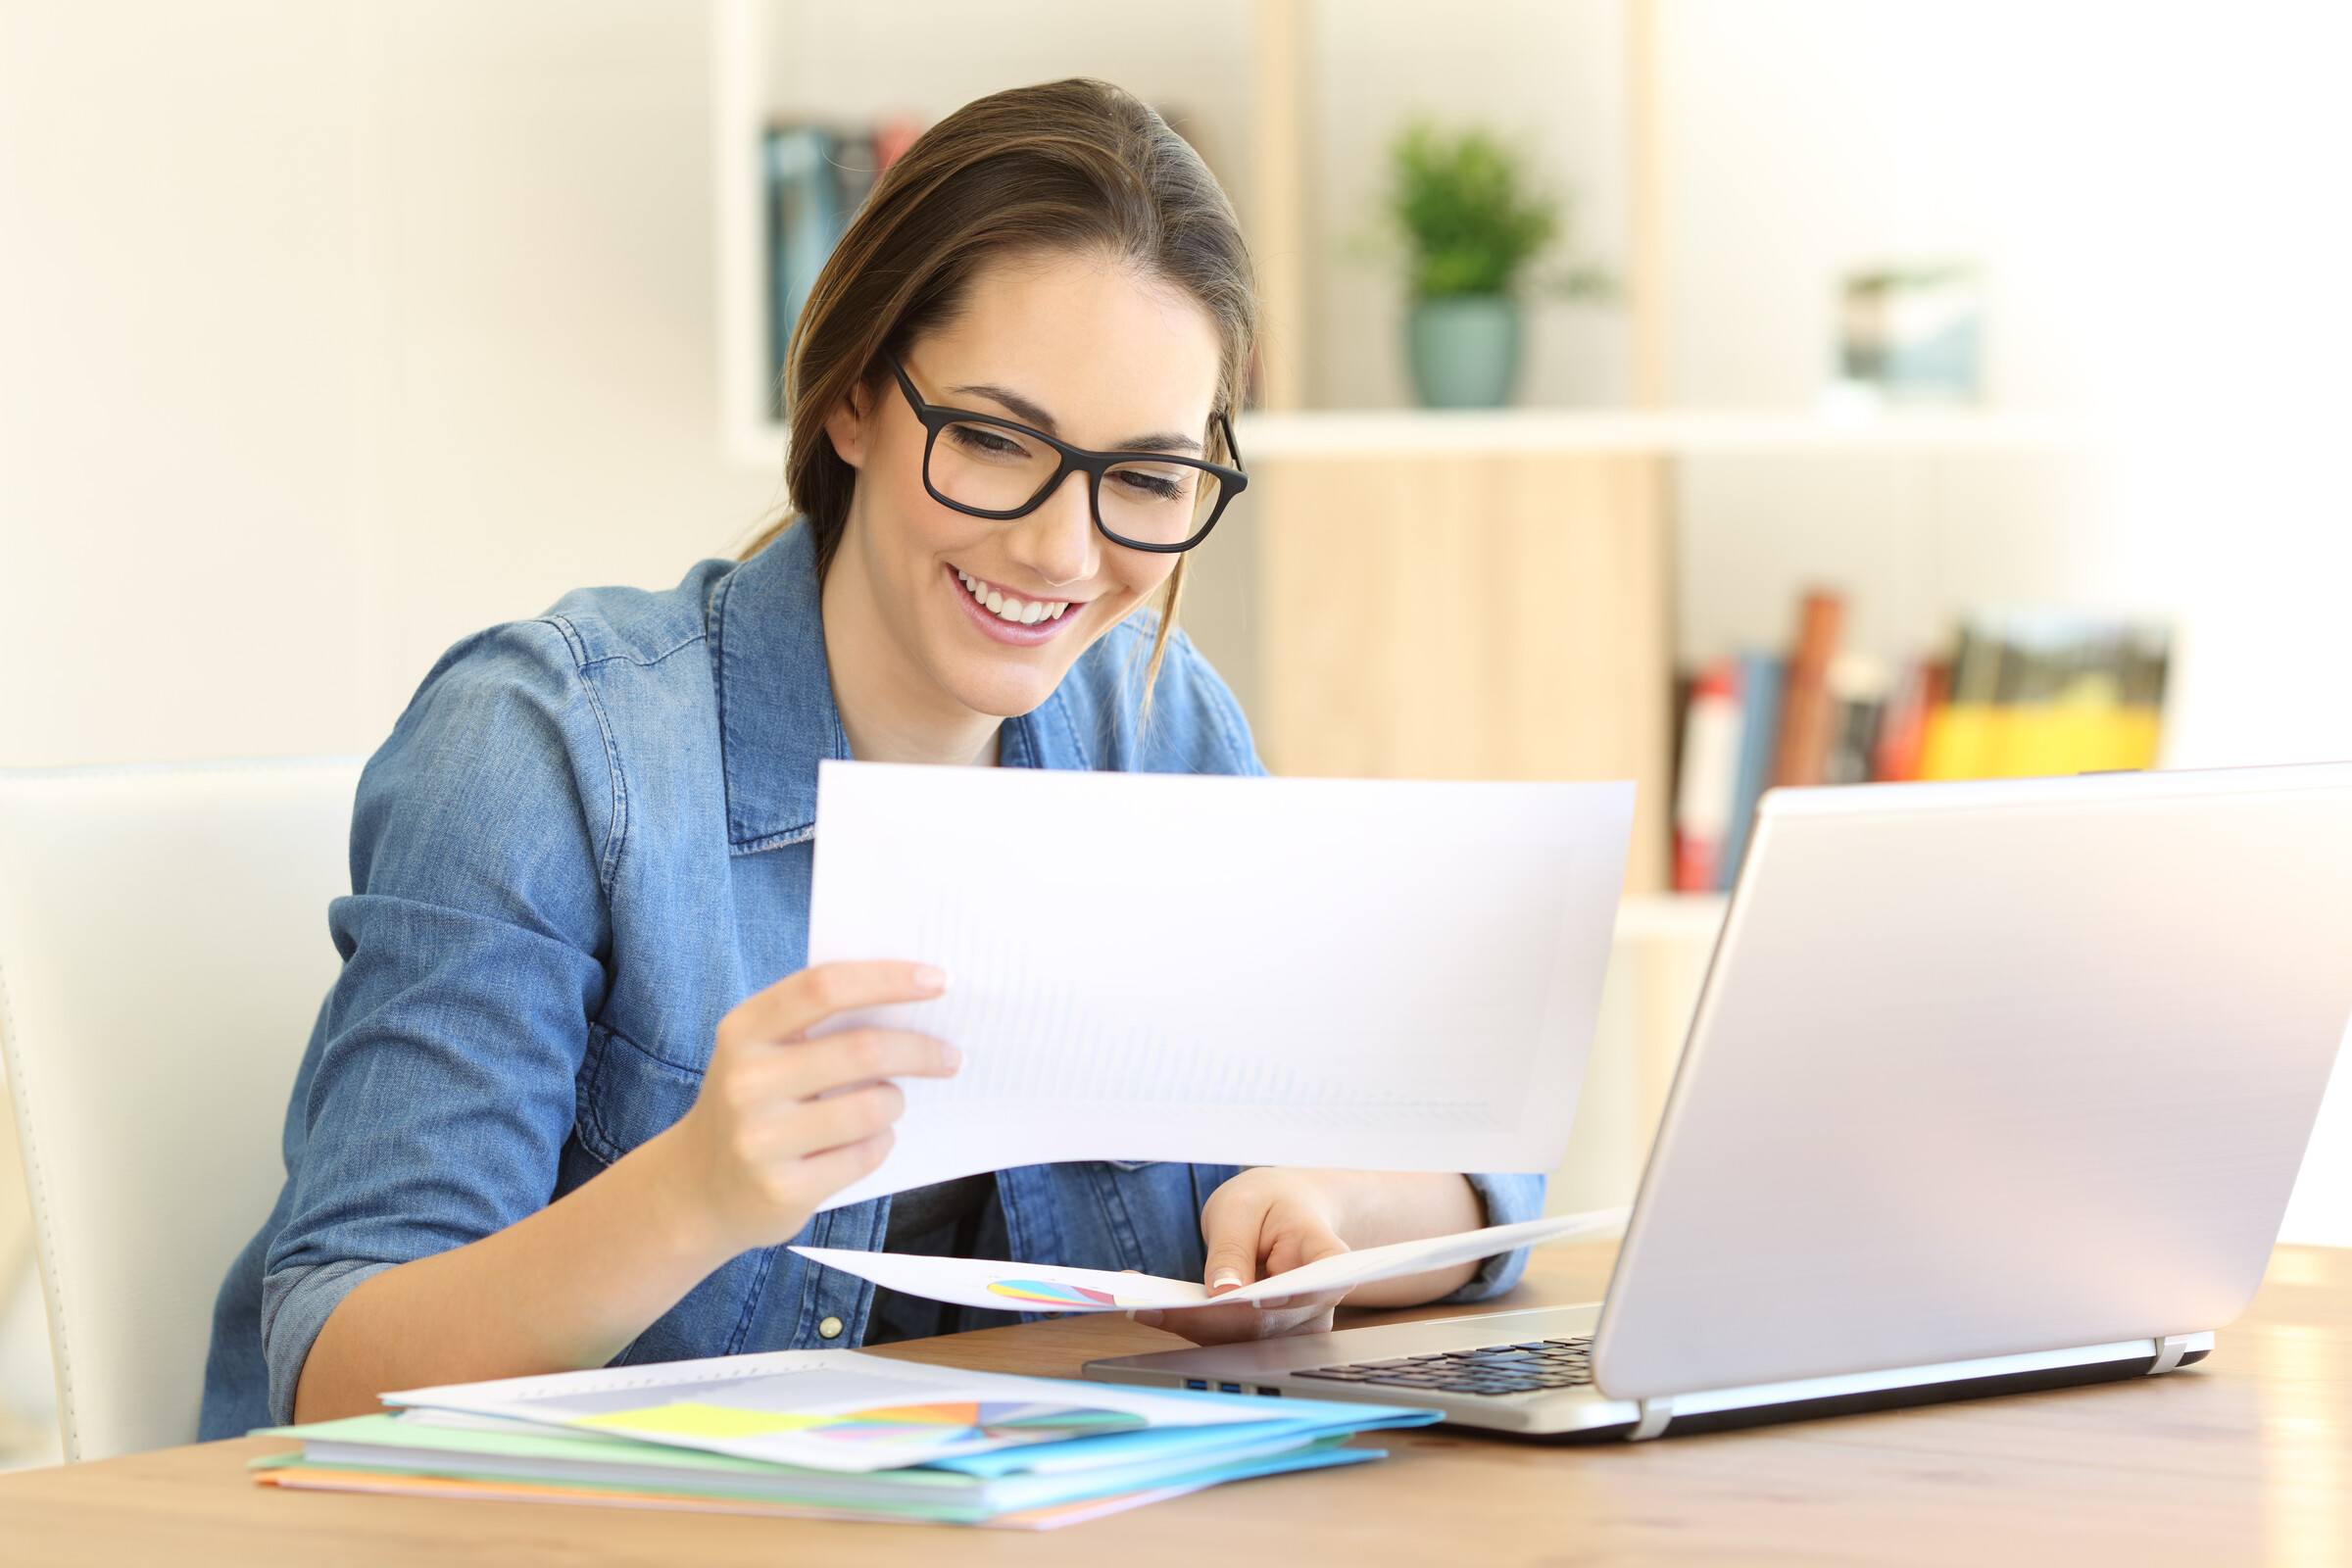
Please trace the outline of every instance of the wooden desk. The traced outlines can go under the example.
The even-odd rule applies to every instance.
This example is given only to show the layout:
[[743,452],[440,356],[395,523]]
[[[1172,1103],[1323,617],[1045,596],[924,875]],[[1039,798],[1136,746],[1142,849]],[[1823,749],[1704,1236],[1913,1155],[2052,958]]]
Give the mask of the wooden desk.
[[[1383,1565],[1673,1563],[1944,1564],[2004,1568],[2039,1563],[2337,1565],[2352,1561],[2352,1250],[2283,1248],[2256,1303],[2204,1364],[2161,1379],[1625,1446],[1550,1448],[1443,1430],[1381,1436],[1394,1457],[1380,1465],[1227,1487],[1045,1536],[930,1527],[824,1524],[553,1506],[281,1493],[251,1485],[241,1466],[283,1441],[242,1440],[0,1478],[0,1561],[9,1564],[560,1564],[822,1565],[984,1563],[1189,1568],[1238,1563]],[[1073,1375],[1083,1359],[1170,1343],[1119,1317],[1031,1325],[893,1348],[906,1357],[1015,1372]],[[1511,1304],[1558,1304],[1596,1296],[1611,1252],[1602,1246],[1549,1249]]]

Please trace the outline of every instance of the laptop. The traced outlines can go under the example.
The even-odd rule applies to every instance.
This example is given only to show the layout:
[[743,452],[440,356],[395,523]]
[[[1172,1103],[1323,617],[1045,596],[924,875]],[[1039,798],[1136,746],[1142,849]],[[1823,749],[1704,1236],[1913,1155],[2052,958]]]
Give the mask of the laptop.
[[1491,1312],[1089,1362],[1086,1376],[1110,1382],[1425,1405],[1455,1423],[1568,1442],[1641,1440],[1783,1420],[2164,1374],[2201,1360],[2259,1287],[2352,1008],[2352,764],[1781,791],[1765,796],[1604,1300],[1580,1306]]

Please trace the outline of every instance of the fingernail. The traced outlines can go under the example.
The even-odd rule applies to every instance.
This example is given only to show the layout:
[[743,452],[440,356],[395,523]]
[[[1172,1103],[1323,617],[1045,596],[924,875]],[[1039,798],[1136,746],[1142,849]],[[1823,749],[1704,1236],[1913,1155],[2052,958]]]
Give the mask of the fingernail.
[[1131,1313],[1132,1319],[1142,1325],[1155,1328],[1161,1325],[1163,1317],[1162,1311],[1158,1309],[1140,1309]]
[[1245,1282],[1238,1271],[1229,1268],[1219,1270],[1207,1285],[1211,1293],[1241,1286]]
[[964,1058],[960,1049],[949,1042],[941,1042],[942,1063],[951,1070],[959,1068]]
[[916,964],[913,970],[913,980],[917,986],[934,994],[944,992],[948,985],[948,976],[944,970],[928,964]]

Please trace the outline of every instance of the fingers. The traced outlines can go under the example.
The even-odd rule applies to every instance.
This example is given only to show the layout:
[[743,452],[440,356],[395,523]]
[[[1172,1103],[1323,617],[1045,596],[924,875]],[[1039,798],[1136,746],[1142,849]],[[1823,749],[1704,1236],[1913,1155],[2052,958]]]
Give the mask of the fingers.
[[1222,1187],[1203,1211],[1205,1252],[1202,1279],[1212,1296],[1254,1282],[1267,1204],[1252,1193],[1243,1194],[1238,1200],[1219,1201],[1229,1189]]
[[1300,1216],[1298,1223],[1285,1226],[1272,1239],[1263,1264],[1266,1278],[1329,1257],[1347,1253],[1350,1249],[1325,1224]]
[[835,1106],[835,1116],[855,1112],[847,1103],[868,1089],[884,1088],[892,1120],[904,1109],[903,1094],[891,1081],[900,1077],[944,1076],[954,1072],[955,1051],[939,1041],[895,1031],[854,1031],[836,1039],[733,1056],[722,1071],[706,1078],[705,1093],[724,1106],[727,1123],[768,1138],[800,1138],[806,1113],[821,1106]]
[[787,1197],[798,1207],[813,1208],[815,1204],[877,1169],[895,1144],[895,1133],[886,1127],[871,1136],[800,1158],[790,1166],[786,1185],[791,1189]]
[[961,1064],[961,1052],[950,1043],[907,1031],[863,1027],[796,1044],[776,1054],[770,1071],[797,1098],[820,1096],[849,1086],[901,1077],[951,1078]]
[[1180,1335],[1198,1345],[1243,1343],[1296,1334],[1325,1332],[1332,1328],[1335,1297],[1297,1298],[1290,1306],[1272,1310],[1238,1302],[1164,1310],[1156,1314],[1137,1312],[1137,1321]]
[[845,961],[812,966],[798,972],[758,993],[735,1008],[719,1028],[722,1040],[733,1034],[751,1040],[783,1041],[798,1035],[839,1013],[859,1008],[929,1000],[945,992],[947,975],[931,965],[895,961]]

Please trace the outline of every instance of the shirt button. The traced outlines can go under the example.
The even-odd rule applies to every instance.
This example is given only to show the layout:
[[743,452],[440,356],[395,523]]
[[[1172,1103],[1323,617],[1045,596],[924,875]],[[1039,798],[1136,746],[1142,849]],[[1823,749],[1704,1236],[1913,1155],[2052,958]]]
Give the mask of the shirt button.
[[844,1331],[845,1325],[839,1316],[827,1316],[818,1324],[818,1333],[822,1339],[831,1340],[839,1338]]

